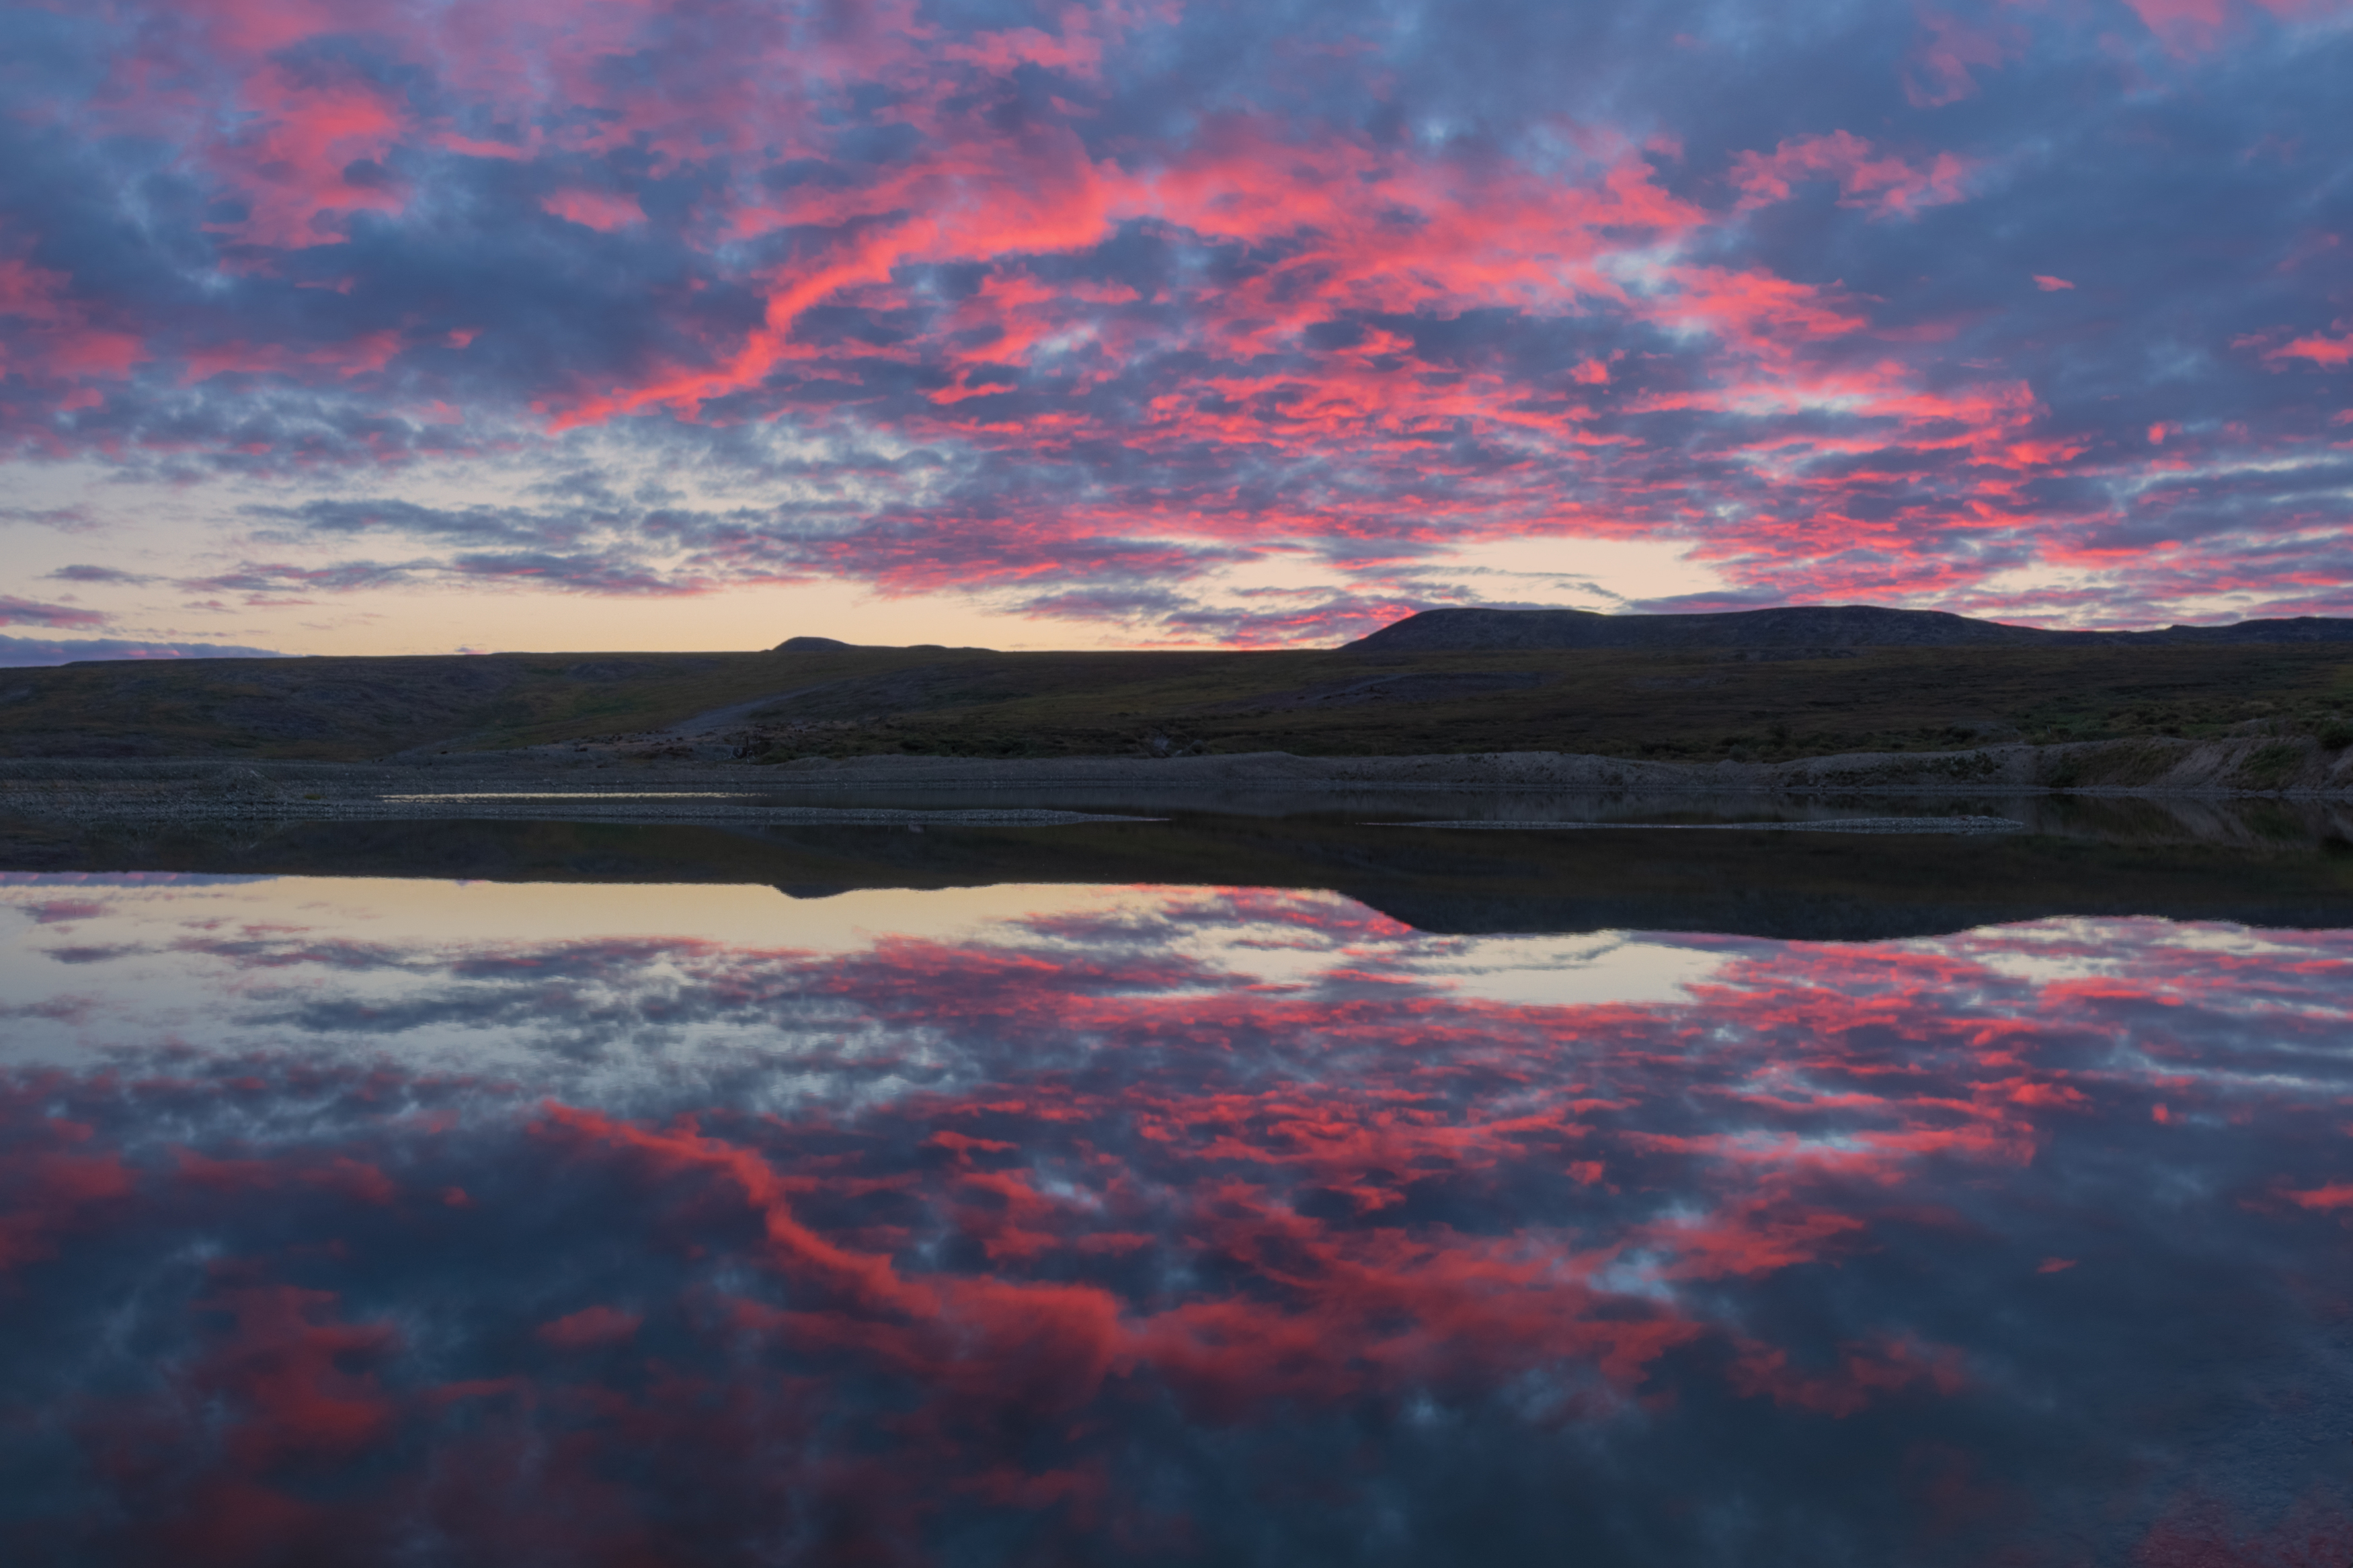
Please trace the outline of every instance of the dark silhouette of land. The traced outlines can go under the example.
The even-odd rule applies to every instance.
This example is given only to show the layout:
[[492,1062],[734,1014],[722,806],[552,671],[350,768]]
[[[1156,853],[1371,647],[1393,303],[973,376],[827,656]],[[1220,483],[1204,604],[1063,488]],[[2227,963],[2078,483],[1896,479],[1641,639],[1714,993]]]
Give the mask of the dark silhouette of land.
[[2303,927],[2353,924],[2353,861],[2326,813],[2294,820],[2274,803],[2242,803],[2232,819],[2209,825],[2218,841],[2144,802],[2103,802],[2075,807],[2090,820],[2050,824],[2035,836],[1863,840],[1825,835],[1588,833],[1489,835],[1378,826],[1329,811],[1265,816],[1181,812],[1174,819],[1044,827],[828,827],[492,821],[284,823],[262,830],[197,824],[123,828],[0,818],[0,863],[17,869],[151,871],[624,883],[770,883],[793,899],[823,899],[855,888],[967,888],[998,882],[1285,887],[1341,891],[1420,930],[1451,932],[1688,929],[1801,940],[1865,940],[1926,935],[2058,915],[2148,915]]
[[2353,621],[2293,620],[2130,634],[2055,633],[1930,613],[1854,606],[1699,616],[1604,616],[1572,611],[1431,610],[1337,650],[1008,653],[978,648],[856,647],[812,637],[754,653],[629,653],[108,662],[0,672],[0,757],[364,761],[543,749],[601,761],[774,763],[814,757],[1071,758],[1284,752],[1317,758],[1546,752],[1671,763],[1767,763],[1851,752],[1948,752],[1998,744],[2265,738],[2333,754],[2353,739]]
[[1865,605],[1779,607],[1741,612],[1613,616],[1572,609],[1446,608],[1419,613],[1346,646],[1362,652],[1482,651],[1532,649],[1693,649],[1825,650],[1869,647],[2076,647],[2131,646],[2235,646],[2316,643],[2353,644],[2353,619],[2316,617],[2259,620],[2212,626],[2178,626],[2146,631],[2087,631],[2037,628],[1932,612]]

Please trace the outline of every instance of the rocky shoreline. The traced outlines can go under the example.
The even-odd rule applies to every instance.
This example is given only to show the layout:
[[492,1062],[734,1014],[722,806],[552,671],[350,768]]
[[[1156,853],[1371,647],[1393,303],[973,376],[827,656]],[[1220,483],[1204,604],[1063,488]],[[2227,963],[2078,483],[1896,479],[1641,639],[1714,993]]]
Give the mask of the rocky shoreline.
[[[371,763],[57,759],[0,761],[0,814],[93,821],[483,818],[815,821],[947,820],[944,812],[796,799],[870,791],[954,794],[1051,789],[1149,793],[1414,791],[1920,796],[2105,795],[2179,798],[2353,799],[2353,749],[2328,750],[2306,736],[2253,736],[2218,741],[2145,740],[2045,746],[2009,744],[1946,752],[1849,753],[1769,763],[1679,763],[1533,751],[1388,757],[1303,757],[1279,752],[1151,758],[987,759],[927,756],[817,757],[777,765],[703,762],[633,763],[568,755],[555,749],[406,758]],[[1020,826],[1099,816],[1008,806],[956,815]]]

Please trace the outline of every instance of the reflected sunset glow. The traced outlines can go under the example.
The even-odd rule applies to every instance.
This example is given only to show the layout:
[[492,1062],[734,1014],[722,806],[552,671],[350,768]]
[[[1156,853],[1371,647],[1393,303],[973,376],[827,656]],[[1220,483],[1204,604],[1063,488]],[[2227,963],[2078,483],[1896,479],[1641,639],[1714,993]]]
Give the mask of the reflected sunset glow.
[[[794,901],[773,890],[11,875],[4,886],[10,1040],[0,1226],[6,1462],[47,1484],[9,1494],[7,1529],[58,1558],[131,1550],[187,1562],[1491,1562],[1579,1540],[1602,1562],[2334,1562],[2348,1542],[2353,1085],[2353,932],[2069,918],[1872,944],[1634,933],[1473,938],[1422,933],[1336,894],[1243,889],[1008,887]],[[562,927],[515,937],[520,908],[562,903]]]

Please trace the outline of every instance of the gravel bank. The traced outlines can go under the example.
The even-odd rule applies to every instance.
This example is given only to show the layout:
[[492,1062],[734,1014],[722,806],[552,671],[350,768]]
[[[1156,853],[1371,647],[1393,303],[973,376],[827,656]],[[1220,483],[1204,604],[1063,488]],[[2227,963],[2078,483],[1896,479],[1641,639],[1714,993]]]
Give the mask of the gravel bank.
[[1101,818],[1097,814],[1018,809],[946,814],[805,804],[807,798],[873,791],[1126,790],[1161,799],[1194,791],[1343,792],[1346,790],[2002,797],[2063,794],[2180,799],[2263,796],[2353,800],[2353,750],[2327,751],[2307,737],[2251,736],[2223,741],[2151,740],[2052,746],[2005,745],[1941,752],[1854,753],[1769,763],[1677,763],[1548,752],[1493,752],[1429,756],[1307,758],[1277,752],[1163,758],[982,759],[911,756],[807,759],[775,766],[720,762],[623,764],[547,751],[446,755],[366,764],[276,762],[53,760],[0,762],[0,812],[83,820],[385,819],[442,817],[575,818],[643,821],[957,821],[1026,826]]

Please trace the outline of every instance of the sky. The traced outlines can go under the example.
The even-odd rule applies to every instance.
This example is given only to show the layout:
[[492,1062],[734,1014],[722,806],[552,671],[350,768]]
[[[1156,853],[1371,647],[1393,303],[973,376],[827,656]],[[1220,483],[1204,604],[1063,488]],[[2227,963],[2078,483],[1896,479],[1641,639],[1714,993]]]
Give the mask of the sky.
[[1869,601],[2054,626],[2133,626],[2353,610],[2353,12],[2345,0],[2034,0],[1762,7],[1673,0],[1028,4],[1023,0],[20,0],[0,6],[0,662],[256,649],[294,654],[766,647],[790,635],[998,647],[1328,646],[1439,604],[1558,605],[1621,612]]

